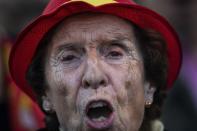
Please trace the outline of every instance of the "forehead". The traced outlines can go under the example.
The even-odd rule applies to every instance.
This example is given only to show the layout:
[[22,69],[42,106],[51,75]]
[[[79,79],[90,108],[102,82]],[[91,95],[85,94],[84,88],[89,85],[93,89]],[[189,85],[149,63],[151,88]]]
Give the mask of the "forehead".
[[[62,38],[62,37],[70,39],[68,38],[70,38],[78,36],[84,37],[84,35],[94,37],[98,37],[98,36],[107,38],[107,37],[111,38],[116,37],[124,37],[128,39],[134,39],[134,34],[133,27],[131,23],[119,17],[107,14],[97,13],[85,13],[81,14],[78,14],[67,18],[58,26],[54,35],[54,38]],[[90,38],[93,39],[95,38]]]

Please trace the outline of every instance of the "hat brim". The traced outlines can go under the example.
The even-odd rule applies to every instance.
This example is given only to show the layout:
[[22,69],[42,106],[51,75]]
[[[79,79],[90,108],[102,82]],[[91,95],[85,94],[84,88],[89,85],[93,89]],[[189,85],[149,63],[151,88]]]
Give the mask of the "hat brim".
[[164,18],[158,14],[146,8],[139,5],[133,4],[115,3],[111,3],[99,6],[94,6],[87,3],[77,1],[79,2],[72,2],[64,4],[60,6],[56,9],[48,13],[43,14],[40,16],[33,22],[22,31],[19,36],[15,44],[12,49],[9,62],[10,70],[12,76],[16,84],[29,96],[35,101],[35,95],[32,89],[26,80],[26,73],[28,68],[31,63],[33,57],[37,47],[40,41],[47,32],[57,24],[68,16],[78,13],[83,12],[98,12],[112,14],[131,21],[140,27],[144,29],[152,29],[158,32],[162,35],[165,40],[167,44],[168,67],[167,84],[166,88],[170,88],[177,77],[180,69],[182,58],[181,48],[179,40],[174,30]]

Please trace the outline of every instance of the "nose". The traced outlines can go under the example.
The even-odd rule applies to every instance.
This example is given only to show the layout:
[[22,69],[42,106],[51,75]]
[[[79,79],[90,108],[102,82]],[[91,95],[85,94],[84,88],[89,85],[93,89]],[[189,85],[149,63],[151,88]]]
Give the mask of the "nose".
[[98,61],[94,59],[95,60],[88,60],[87,62],[87,66],[86,64],[84,75],[82,79],[82,86],[85,88],[91,88],[96,89],[100,87],[106,87],[108,83],[108,81],[107,77],[103,71],[101,66],[99,65]]

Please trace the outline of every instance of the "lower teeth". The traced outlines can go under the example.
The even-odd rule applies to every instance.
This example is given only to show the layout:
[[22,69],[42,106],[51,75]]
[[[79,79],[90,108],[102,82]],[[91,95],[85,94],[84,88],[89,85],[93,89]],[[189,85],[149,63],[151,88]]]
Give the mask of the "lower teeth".
[[102,116],[98,117],[100,118],[94,118],[91,120],[98,122],[105,121],[106,119],[106,117]]

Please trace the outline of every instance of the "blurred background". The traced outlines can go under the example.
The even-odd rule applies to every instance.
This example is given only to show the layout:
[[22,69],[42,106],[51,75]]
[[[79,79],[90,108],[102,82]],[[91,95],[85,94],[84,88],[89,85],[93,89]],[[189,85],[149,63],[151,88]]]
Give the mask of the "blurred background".
[[[163,108],[163,113],[162,120],[166,128],[170,131],[193,131],[197,130],[197,67],[197,0],[134,0],[138,3],[154,10],[166,18],[176,30],[180,38],[182,44],[183,54],[183,63],[179,77],[175,84],[173,89],[171,89],[169,93],[166,101]],[[18,33],[24,28],[24,26],[39,15],[46,4],[47,4],[48,0],[0,0],[0,131],[34,131],[39,128],[44,126],[43,121],[43,116],[41,112],[35,104],[22,92],[18,89],[11,79],[8,71],[8,67],[7,63],[10,49],[13,45]]]

